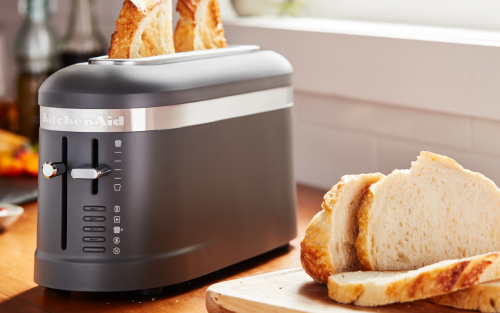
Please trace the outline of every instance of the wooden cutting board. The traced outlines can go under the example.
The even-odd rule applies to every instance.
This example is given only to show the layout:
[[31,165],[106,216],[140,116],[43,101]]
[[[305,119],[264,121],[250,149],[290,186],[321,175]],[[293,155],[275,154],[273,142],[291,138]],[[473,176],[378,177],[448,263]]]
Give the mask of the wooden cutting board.
[[389,312],[393,313],[406,312],[431,312],[435,313],[468,312],[461,310],[435,305],[424,301],[420,301],[369,308],[350,305],[340,304],[328,298],[326,286],[316,283],[306,274],[302,268],[297,268],[214,284],[208,288],[206,295],[206,305],[209,313],[225,313],[229,312],[240,313],[289,313],[306,312],[315,313],[332,312],[336,313],[357,312]]

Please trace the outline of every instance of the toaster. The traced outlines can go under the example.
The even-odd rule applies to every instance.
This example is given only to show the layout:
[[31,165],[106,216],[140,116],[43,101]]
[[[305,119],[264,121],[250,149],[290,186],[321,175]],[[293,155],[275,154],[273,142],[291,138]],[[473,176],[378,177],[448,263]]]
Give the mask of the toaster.
[[41,286],[61,290],[103,292],[140,290],[147,291],[193,279],[287,244],[297,235],[292,143],[292,66],[283,56],[271,51],[263,51],[257,46],[234,46],[225,48],[134,59],[111,59],[100,57],[62,69],[48,78],[39,89],[40,120],[39,153],[40,160],[37,243],[35,258],[34,281]]

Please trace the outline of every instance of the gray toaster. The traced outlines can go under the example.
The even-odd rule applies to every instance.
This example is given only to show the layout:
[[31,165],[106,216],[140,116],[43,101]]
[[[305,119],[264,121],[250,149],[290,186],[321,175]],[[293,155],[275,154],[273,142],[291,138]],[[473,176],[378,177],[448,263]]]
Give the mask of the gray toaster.
[[111,291],[152,290],[198,277],[285,245],[296,236],[296,210],[292,147],[292,67],[285,58],[272,51],[262,51],[256,46],[236,46],[226,48],[135,59],[121,60],[102,57],[62,69],[48,78],[39,89],[40,119],[40,158],[38,230],[34,280],[38,285],[61,290],[106,292]]

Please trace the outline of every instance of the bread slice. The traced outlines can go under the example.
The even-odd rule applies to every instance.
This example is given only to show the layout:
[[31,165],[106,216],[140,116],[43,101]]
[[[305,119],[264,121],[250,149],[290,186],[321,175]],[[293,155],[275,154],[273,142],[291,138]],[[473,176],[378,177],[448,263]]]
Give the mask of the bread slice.
[[172,4],[171,0],[125,0],[123,6],[116,24],[116,29],[112,36],[110,48],[108,52],[109,58],[116,59],[124,59],[146,57],[175,53],[174,47],[172,29]]
[[177,12],[181,15],[177,24],[174,35],[175,47],[175,52],[182,52],[218,48],[226,47],[226,40],[224,36],[224,31],[219,11],[218,0],[178,0],[177,7]]
[[359,270],[359,264],[355,244],[358,233],[356,214],[364,194],[370,185],[380,180],[384,175],[377,173],[375,174],[347,175],[342,177],[340,181],[325,194],[322,205],[323,210],[316,215],[309,225],[301,244],[301,262],[304,269],[312,278],[318,282],[326,284],[330,275],[346,271],[354,271]]
[[482,312],[500,312],[500,280],[498,280],[477,285],[447,294],[435,297],[429,299],[430,302],[441,305],[468,310],[478,310]]
[[356,243],[358,256],[362,270],[412,270],[444,260],[461,258],[500,250],[500,191],[493,182],[480,174],[465,170],[453,160],[447,157],[422,151],[417,161],[413,162],[410,170],[396,170],[369,188],[358,211],[359,234]]
[[500,279],[500,252],[496,252],[458,260],[447,260],[412,271],[404,272],[357,272],[343,273],[330,276],[328,282],[328,293],[330,298],[341,303],[352,303],[363,306],[375,306],[401,302],[405,302],[428,298],[448,293],[485,282]]

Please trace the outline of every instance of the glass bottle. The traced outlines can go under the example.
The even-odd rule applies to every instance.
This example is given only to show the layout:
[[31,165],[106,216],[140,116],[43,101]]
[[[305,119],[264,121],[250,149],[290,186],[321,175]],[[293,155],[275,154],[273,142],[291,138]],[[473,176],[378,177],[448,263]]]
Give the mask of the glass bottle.
[[38,141],[39,118],[38,95],[38,90],[43,81],[58,68],[58,55],[57,51],[58,41],[56,33],[50,23],[50,8],[49,0],[19,0],[18,5],[20,15],[25,19],[17,35],[15,43],[15,52],[18,68],[17,93],[17,100],[19,119],[19,133],[30,138],[33,144]]
[[87,62],[89,58],[99,56],[106,55],[107,51],[107,43],[100,31],[93,10],[93,0],[72,0],[71,10],[68,25],[68,30],[66,36],[63,41],[62,48],[62,59],[64,67],[77,63],[83,62]]

